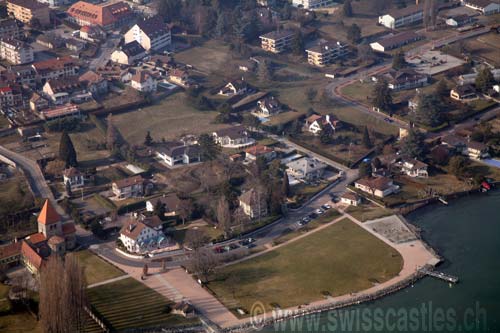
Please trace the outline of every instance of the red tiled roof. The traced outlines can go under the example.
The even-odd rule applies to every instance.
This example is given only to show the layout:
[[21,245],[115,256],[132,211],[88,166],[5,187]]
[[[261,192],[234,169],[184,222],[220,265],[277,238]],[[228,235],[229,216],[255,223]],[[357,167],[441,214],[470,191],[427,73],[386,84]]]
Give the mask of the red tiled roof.
[[76,230],[74,223],[66,223],[62,225],[62,231],[64,235],[73,234],[77,231]]
[[49,244],[60,244],[65,242],[64,238],[63,238],[59,236],[55,235],[55,236],[50,237],[48,241]]
[[121,1],[119,2],[97,5],[83,1],[79,1],[73,5],[67,10],[68,15],[96,25],[104,26],[108,26],[113,24],[117,21],[129,15],[132,15],[132,11],[127,3]]
[[130,177],[123,179],[115,181],[114,184],[115,184],[117,188],[123,188],[131,186],[135,184],[142,184],[144,183],[144,179],[139,175],[135,175],[137,176]]
[[62,69],[71,65],[76,66],[78,61],[68,56],[67,57],[55,58],[36,62],[32,65],[35,70],[39,72],[42,71],[47,70],[51,70]]
[[17,255],[19,255],[21,250],[21,242],[17,242],[2,246],[0,248],[0,259],[4,259],[7,258]]
[[245,150],[246,153],[256,156],[262,155],[273,152],[273,149],[263,145],[255,145]]
[[48,199],[47,199],[38,217],[38,223],[40,223],[46,225],[53,224],[59,222],[61,219],[60,215],[57,212]]
[[34,245],[46,241],[46,238],[44,234],[42,233],[35,233],[26,237],[25,240]]
[[22,242],[21,249],[21,253],[23,257],[33,265],[36,269],[40,269],[42,265],[42,258],[27,242],[23,241]]

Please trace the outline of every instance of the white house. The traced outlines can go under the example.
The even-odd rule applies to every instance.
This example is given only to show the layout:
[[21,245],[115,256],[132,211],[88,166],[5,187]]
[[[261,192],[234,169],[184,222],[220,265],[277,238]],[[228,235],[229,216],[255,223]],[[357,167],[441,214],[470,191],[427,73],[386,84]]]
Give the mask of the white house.
[[269,97],[266,97],[257,101],[257,109],[255,113],[257,115],[263,117],[267,117],[265,118],[272,116],[281,112],[281,105],[277,99],[273,96]]
[[156,148],[156,156],[159,158],[169,166],[172,167],[176,165],[185,164],[185,165],[201,161],[201,155],[200,150],[198,145],[186,145],[181,142],[169,142],[171,143],[166,143]]
[[333,0],[292,0],[292,6],[307,9],[315,9],[330,6],[333,4]]
[[419,161],[415,159],[404,159],[401,163],[401,172],[410,177],[414,177],[415,178],[420,177],[424,178],[428,177],[428,166],[426,163]]
[[146,56],[146,51],[138,42],[134,40],[134,41],[128,43],[124,45],[119,49],[114,51],[111,55],[111,60],[117,63],[127,65],[131,65],[140,60]]
[[72,167],[65,170],[64,169],[63,176],[63,181],[64,185],[69,184],[72,190],[73,189],[78,188],[84,186],[84,177],[79,170],[73,167]]
[[361,197],[354,193],[350,192],[346,192],[340,197],[340,201],[343,205],[344,204],[352,206],[357,206],[361,204]]
[[376,197],[383,198],[395,192],[399,189],[399,186],[394,184],[392,180],[388,178],[384,177],[379,177],[373,178],[369,177],[365,177],[360,179],[355,182],[355,188],[360,189],[360,190]]
[[118,180],[112,183],[112,191],[117,198],[122,199],[133,197],[141,197],[144,193],[144,188],[145,180],[139,175],[130,177],[124,179]]
[[395,29],[406,26],[415,24],[421,22],[423,19],[423,5],[418,5],[416,6],[410,6],[400,9],[396,9],[391,11],[384,15],[380,16],[378,20],[380,24],[386,27],[391,29]]
[[372,77],[372,80],[376,82],[381,78],[386,80],[389,88],[395,91],[405,90],[412,89],[425,86],[429,83],[429,75],[419,73],[411,69],[407,69],[397,70],[392,69],[389,71],[379,76]]
[[219,92],[218,94],[221,95],[230,97],[231,96],[238,95],[242,95],[248,92],[249,88],[247,83],[243,80],[236,80],[226,84]]
[[276,156],[276,151],[273,149],[266,146],[257,144],[253,146],[246,149],[245,152],[245,158],[248,160],[254,161],[258,159],[257,158],[261,157],[265,159],[266,161],[270,161],[274,159]]
[[476,10],[480,12],[484,15],[492,15],[498,13],[500,13],[500,2],[497,0],[461,0],[462,5],[469,8]]
[[244,126],[240,125],[218,130],[212,133],[213,138],[215,142],[223,147],[228,148],[239,148],[251,145],[255,143],[255,140],[249,137],[248,133]]
[[341,126],[341,122],[332,114],[322,115],[318,115],[314,114],[316,115],[312,115],[306,119],[305,125],[308,131],[316,135],[320,134],[324,127],[328,127],[335,131]]
[[124,35],[125,43],[136,41],[147,51],[158,51],[164,49],[171,44],[171,32],[167,25],[163,21],[162,17],[156,16],[156,17],[145,19],[136,23],[132,28],[128,30],[126,34]]
[[450,17],[447,18],[446,21],[445,21],[448,26],[455,27],[459,27],[472,22],[474,18],[466,14],[461,14],[463,15],[458,15]]
[[482,143],[474,141],[470,141],[466,143],[466,148],[463,152],[463,154],[469,157],[469,158],[478,160],[491,157],[490,156],[489,151],[489,147],[486,145]]
[[254,189],[250,189],[249,191],[243,193],[239,198],[239,203],[245,215],[246,215],[253,219],[258,218],[265,217],[267,214],[267,204],[265,198],[265,196]]
[[145,70],[139,70],[132,76],[131,81],[131,87],[139,91],[149,93],[156,92],[157,88],[157,81],[150,72],[149,72]]
[[165,194],[162,196],[150,199],[146,202],[146,210],[149,212],[153,212],[156,206],[159,202],[165,206],[166,213],[164,214],[167,216],[174,216],[178,214],[181,201],[176,194],[170,193],[172,194]]
[[155,229],[138,220],[128,220],[124,225],[120,231],[120,235],[119,238],[122,242],[126,249],[130,252],[134,253],[138,253],[142,252],[145,247],[149,244],[156,243],[158,239],[162,234],[162,232]]
[[287,174],[295,179],[309,181],[315,180],[321,178],[327,166],[327,165],[320,161],[312,158],[304,157],[299,159],[292,161],[286,164],[287,170]]

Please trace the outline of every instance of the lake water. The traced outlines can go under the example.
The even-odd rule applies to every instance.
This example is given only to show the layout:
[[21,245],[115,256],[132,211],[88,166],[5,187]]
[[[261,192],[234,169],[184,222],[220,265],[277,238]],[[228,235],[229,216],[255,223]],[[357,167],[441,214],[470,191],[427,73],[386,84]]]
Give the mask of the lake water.
[[345,309],[306,317],[277,324],[273,327],[267,327],[261,332],[500,332],[500,190],[486,194],[470,196],[454,201],[448,206],[433,205],[420,210],[408,216],[408,220],[422,229],[425,241],[436,250],[446,260],[437,269],[459,277],[460,282],[456,285],[451,286],[444,282],[430,277],[424,278],[411,287],[376,301]]

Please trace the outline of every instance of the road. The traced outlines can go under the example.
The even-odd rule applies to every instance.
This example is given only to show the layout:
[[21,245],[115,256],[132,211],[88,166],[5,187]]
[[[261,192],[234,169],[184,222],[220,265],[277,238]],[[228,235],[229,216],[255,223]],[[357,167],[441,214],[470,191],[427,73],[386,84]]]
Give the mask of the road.
[[111,58],[112,53],[117,47],[120,41],[121,36],[118,34],[112,34],[100,48],[98,57],[92,59],[89,64],[89,68],[93,70],[100,67],[104,66]]

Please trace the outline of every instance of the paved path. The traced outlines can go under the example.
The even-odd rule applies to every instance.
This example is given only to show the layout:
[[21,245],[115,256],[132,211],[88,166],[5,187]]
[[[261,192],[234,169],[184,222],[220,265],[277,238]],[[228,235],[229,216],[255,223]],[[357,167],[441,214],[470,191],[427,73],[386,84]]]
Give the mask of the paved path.
[[100,282],[92,284],[87,286],[88,289],[93,288],[111,283],[125,279],[131,277],[127,274],[122,276],[110,279]]

